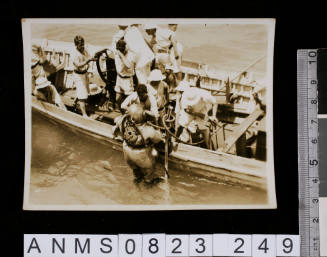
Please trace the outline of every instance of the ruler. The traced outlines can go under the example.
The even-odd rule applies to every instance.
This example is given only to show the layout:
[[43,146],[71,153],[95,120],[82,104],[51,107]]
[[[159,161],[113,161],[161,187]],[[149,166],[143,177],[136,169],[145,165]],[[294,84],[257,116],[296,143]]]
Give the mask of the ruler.
[[301,256],[319,256],[319,186],[318,163],[318,124],[317,111],[318,107],[317,88],[317,50],[312,50],[306,49],[304,50],[298,50],[297,57],[297,95],[298,127],[298,159],[299,193],[299,233],[301,237]]

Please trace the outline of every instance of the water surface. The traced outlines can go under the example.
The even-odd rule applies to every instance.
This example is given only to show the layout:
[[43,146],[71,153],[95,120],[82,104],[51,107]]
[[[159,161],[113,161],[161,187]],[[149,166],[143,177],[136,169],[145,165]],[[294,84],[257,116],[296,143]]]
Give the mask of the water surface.
[[213,181],[169,168],[170,177],[167,184],[163,184],[159,187],[149,188],[141,187],[134,185],[132,171],[125,163],[122,152],[111,149],[108,145],[103,144],[89,137],[75,133],[63,126],[48,120],[40,114],[33,112],[32,121],[32,153],[30,189],[30,203],[46,205],[108,205],[108,209],[113,204],[194,204],[264,204],[266,200],[266,192],[249,187],[237,185],[231,185],[221,182]]

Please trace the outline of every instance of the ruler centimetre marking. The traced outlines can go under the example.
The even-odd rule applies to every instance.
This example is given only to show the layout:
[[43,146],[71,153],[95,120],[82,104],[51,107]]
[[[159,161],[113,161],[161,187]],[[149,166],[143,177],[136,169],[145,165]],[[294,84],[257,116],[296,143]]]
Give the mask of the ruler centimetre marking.
[[297,59],[297,100],[298,122],[298,148],[299,194],[299,233],[301,237],[301,256],[319,256],[319,186],[318,163],[318,127],[317,108],[318,104],[317,93],[317,50],[312,50],[306,49],[304,50],[298,50]]

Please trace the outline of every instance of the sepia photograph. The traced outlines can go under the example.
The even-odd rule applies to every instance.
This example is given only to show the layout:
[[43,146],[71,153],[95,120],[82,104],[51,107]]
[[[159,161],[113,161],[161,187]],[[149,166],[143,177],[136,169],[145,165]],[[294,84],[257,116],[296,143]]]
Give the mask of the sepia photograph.
[[275,186],[273,132],[273,68],[275,19],[125,19],[22,19],[24,59],[25,125],[25,161],[24,210],[95,210],[118,211],[221,209],[273,209],[277,208]]

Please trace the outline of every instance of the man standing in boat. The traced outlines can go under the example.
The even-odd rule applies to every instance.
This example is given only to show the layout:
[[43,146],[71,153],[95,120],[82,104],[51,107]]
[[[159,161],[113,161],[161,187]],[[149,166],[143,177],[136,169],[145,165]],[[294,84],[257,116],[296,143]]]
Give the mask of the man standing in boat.
[[133,77],[135,74],[136,55],[132,51],[128,51],[126,43],[123,39],[119,39],[116,44],[116,48],[114,51],[115,61],[117,76],[115,88],[116,96],[116,102],[120,108],[121,100],[123,95],[128,96],[134,92],[134,86]]
[[168,24],[168,28],[150,27],[147,28],[147,33],[151,34],[155,36],[156,43],[153,49],[156,54],[156,62],[172,69],[177,74],[180,70],[181,59],[182,51],[182,45],[177,41],[175,37],[175,33],[177,29],[177,24]]
[[77,35],[74,39],[75,48],[76,47],[72,53],[72,58],[73,64],[75,68],[74,70],[73,77],[74,84],[76,88],[76,96],[79,102],[83,117],[88,117],[85,105],[87,101],[89,93],[89,80],[87,72],[89,67],[89,63],[95,59],[90,56],[88,51],[85,48],[85,42],[83,36]]
[[165,77],[161,72],[159,69],[156,69],[152,70],[148,79],[148,83],[147,86],[149,94],[151,94],[155,96],[159,113],[163,114],[164,108],[167,103],[168,103],[169,99],[169,87],[166,82],[162,81],[166,78]]
[[[211,94],[210,92],[201,88],[191,87],[183,92],[180,102],[181,109],[178,121],[180,127],[178,128],[177,135],[179,137],[185,128],[192,133],[196,133],[198,130],[203,133],[205,142],[206,148],[210,149],[210,133],[208,124],[209,120],[212,122],[218,123],[216,116],[217,110],[218,105],[215,98]],[[210,117],[208,114],[211,109],[213,114]]]
[[111,50],[112,50],[116,49],[116,45],[118,41],[124,38],[126,31],[129,25],[124,23],[120,23],[122,24],[118,24],[119,31],[114,35],[112,41]]
[[165,180],[166,174],[161,164],[158,160],[158,153],[154,146],[154,145],[165,141],[160,131],[147,124],[143,106],[139,104],[132,104],[128,109],[128,115],[123,119],[121,127],[123,138],[123,149],[124,157],[127,163],[132,169],[135,177],[134,182],[137,183],[143,182],[148,185],[153,185]]
[[128,49],[136,54],[136,58],[135,71],[138,83],[142,84],[146,84],[149,74],[150,76],[151,66],[154,59],[154,53],[150,48],[143,35],[144,31],[140,24],[133,24],[127,28],[124,36],[124,40],[128,47]]

